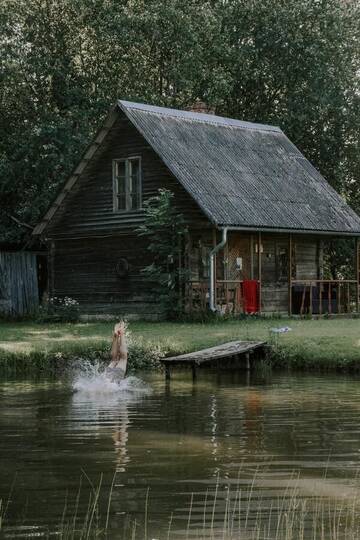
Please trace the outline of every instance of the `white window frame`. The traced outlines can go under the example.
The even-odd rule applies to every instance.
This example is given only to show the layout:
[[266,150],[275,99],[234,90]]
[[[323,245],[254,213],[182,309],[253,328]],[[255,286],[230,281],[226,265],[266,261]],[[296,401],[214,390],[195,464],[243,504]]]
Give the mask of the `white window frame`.
[[[123,213],[140,211],[142,208],[142,167],[141,156],[135,155],[133,156],[129,156],[125,158],[114,159],[112,167],[113,187],[113,211]],[[129,163],[132,161],[138,161],[139,165],[139,181],[138,206],[135,208],[128,208],[128,201],[131,200],[129,189]],[[119,201],[118,197],[119,193],[118,188],[118,163],[125,163],[125,186],[126,208],[119,208]]]

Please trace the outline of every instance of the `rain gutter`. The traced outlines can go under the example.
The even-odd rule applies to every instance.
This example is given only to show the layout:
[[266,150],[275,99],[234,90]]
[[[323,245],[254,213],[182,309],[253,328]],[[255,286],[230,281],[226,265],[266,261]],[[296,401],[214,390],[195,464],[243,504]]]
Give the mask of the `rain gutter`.
[[224,227],[222,230],[222,238],[221,242],[214,247],[210,253],[210,291],[209,306],[211,311],[216,312],[215,299],[215,257],[218,252],[226,245],[227,241],[227,236],[228,228]]

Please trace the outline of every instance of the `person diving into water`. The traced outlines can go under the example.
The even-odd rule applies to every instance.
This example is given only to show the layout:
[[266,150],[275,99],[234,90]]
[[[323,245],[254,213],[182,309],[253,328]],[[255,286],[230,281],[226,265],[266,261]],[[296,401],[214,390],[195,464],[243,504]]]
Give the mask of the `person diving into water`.
[[125,378],[127,369],[128,350],[127,346],[126,335],[126,327],[124,321],[121,321],[115,325],[114,330],[111,351],[111,361],[109,365],[106,370],[106,374],[114,380],[121,380]]

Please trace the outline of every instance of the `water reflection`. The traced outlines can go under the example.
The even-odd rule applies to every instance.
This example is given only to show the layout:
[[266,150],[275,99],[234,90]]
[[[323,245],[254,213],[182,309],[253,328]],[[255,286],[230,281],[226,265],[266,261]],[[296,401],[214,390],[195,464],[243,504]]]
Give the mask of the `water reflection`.
[[133,405],[142,398],[135,400],[133,398],[123,399],[113,395],[105,396],[92,396],[75,394],[72,401],[73,407],[72,415],[76,417],[79,410],[86,409],[86,415],[82,414],[79,424],[83,424],[85,420],[88,425],[92,425],[97,438],[103,438],[104,435],[109,436],[113,442],[113,449],[115,457],[115,472],[126,472],[126,466],[130,459],[127,449],[128,436],[128,427],[130,423],[128,407],[130,403]]
[[255,388],[249,388],[244,398],[244,432],[247,443],[246,448],[247,452],[251,453],[259,449],[261,446],[263,438],[263,408],[264,406],[261,392]]
[[[125,473],[127,464],[130,460],[127,448],[128,436],[128,428],[130,424],[129,407],[137,406],[152,391],[148,385],[143,384],[141,380],[135,377],[129,377],[118,384],[113,383],[109,384],[102,372],[96,371],[77,379],[74,386],[77,391],[72,395],[72,407],[71,416],[77,417],[79,409],[82,413],[78,423],[83,424],[85,418],[87,423],[96,427],[98,437],[102,436],[102,432],[108,433],[110,428],[114,446],[115,460],[115,473]],[[86,415],[81,411],[86,411]]]
[[[173,516],[171,528],[173,536],[197,537],[201,534],[222,535],[225,514],[232,527],[246,538],[250,527],[255,530],[260,513],[267,522],[266,538],[276,538],[277,517],[282,510],[291,511],[295,492],[299,509],[305,503],[306,527],[310,526],[319,511],[318,502],[321,498],[358,512],[360,449],[358,418],[360,407],[360,388],[357,379],[337,376],[274,375],[272,379],[243,378],[239,375],[218,376],[201,371],[195,385],[188,373],[178,373],[167,386],[162,375],[149,377],[148,384],[152,389],[152,393],[123,388],[121,392],[74,392],[67,382],[39,381],[16,381],[0,383],[0,461],[0,497],[7,498],[12,481],[17,477],[9,510],[7,534],[25,535],[25,527],[56,531],[66,498],[68,515],[75,508],[80,479],[84,472],[95,487],[103,477],[99,511],[106,515],[108,492],[116,473],[110,511],[110,538],[121,538],[126,523],[137,521],[139,534],[143,536],[144,511],[148,488],[149,537],[160,538],[167,536],[169,515]],[[86,514],[90,484],[84,481],[84,496],[79,502],[78,515]]]
[[128,430],[128,426],[130,422],[129,419],[127,408],[126,406],[122,406],[119,412],[119,419],[113,434],[114,445],[116,457],[116,472],[125,472],[126,468],[126,464],[130,459],[127,453]]

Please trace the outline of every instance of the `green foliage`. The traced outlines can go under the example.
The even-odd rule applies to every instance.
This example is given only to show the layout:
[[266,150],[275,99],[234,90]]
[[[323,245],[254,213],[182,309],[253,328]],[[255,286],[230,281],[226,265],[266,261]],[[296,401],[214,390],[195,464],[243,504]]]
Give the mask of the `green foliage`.
[[358,178],[360,171],[360,96],[359,88],[360,40],[360,3],[356,0],[301,0],[186,0],[105,0],[3,0],[0,4],[0,195],[3,211],[0,216],[0,241],[26,242],[30,229],[13,220],[34,226],[79,158],[111,104],[120,97],[181,108],[190,104],[197,98],[204,100],[219,113],[237,118],[279,124],[294,142],[356,209],[360,209]]
[[356,260],[355,256],[356,252],[354,239],[333,239],[330,241],[325,243],[324,256],[324,279],[356,279]]
[[[28,352],[9,352],[0,348],[0,374],[5,375],[30,375],[35,376],[41,373],[45,373],[49,375],[56,375],[62,373],[66,373],[70,374],[75,366],[80,365],[85,361],[92,363],[102,363],[104,366],[109,364],[110,356],[110,348],[109,344],[92,344],[82,343],[75,346],[66,348],[62,346],[58,347],[58,352],[54,349],[48,350],[35,350]],[[161,366],[160,359],[165,355],[165,349],[158,345],[145,342],[141,341],[134,341],[129,348],[128,373],[130,374],[139,371],[160,370]]]
[[174,204],[174,194],[167,190],[160,189],[157,195],[149,199],[145,204],[145,223],[138,228],[138,234],[148,239],[147,248],[152,258],[152,263],[143,269],[151,286],[154,296],[168,319],[178,318],[183,312],[183,288],[187,275],[181,263],[185,235],[188,231],[182,214],[178,212]]

